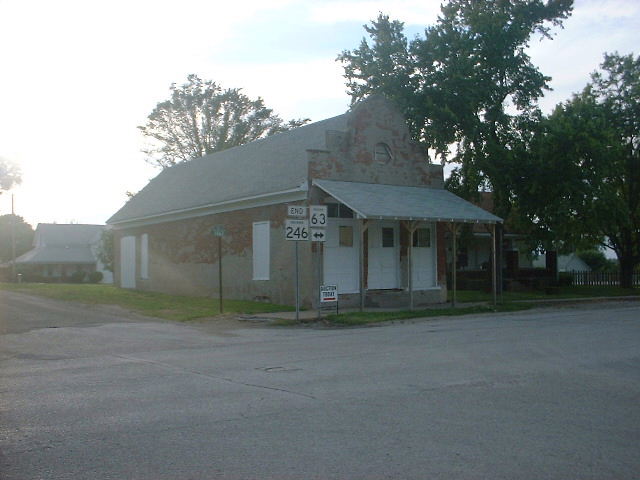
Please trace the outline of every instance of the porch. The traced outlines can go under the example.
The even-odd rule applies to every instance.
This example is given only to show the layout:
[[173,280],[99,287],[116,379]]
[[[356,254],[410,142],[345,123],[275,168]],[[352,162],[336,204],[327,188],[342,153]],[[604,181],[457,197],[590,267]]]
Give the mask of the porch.
[[[410,307],[445,302],[447,293],[446,274],[445,229],[451,229],[455,241],[459,225],[466,223],[482,223],[490,225],[495,239],[495,226],[503,220],[443,189],[322,180],[313,180],[314,190],[310,196],[311,201],[336,206],[331,209],[338,214],[330,215],[326,245],[315,250],[319,284],[335,284],[348,306],[358,306],[361,311],[368,306]],[[454,272],[453,277],[453,292],[457,288]],[[493,283],[495,292],[496,281],[494,273]]]

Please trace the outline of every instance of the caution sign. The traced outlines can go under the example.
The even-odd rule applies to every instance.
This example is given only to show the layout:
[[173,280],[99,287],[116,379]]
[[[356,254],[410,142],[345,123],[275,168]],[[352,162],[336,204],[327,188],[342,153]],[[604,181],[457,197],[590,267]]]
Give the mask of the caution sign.
[[338,301],[338,296],[337,285],[324,285],[320,287],[320,303],[332,303]]

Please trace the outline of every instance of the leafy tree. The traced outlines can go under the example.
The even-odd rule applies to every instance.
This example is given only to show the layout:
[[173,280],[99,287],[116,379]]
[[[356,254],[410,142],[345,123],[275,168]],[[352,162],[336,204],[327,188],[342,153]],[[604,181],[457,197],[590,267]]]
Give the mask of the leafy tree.
[[0,216],[0,263],[4,263],[13,259],[12,234],[12,228],[15,236],[15,251],[16,257],[25,253],[33,248],[32,244],[34,236],[34,231],[30,224],[25,222],[23,218],[16,215],[9,214]]
[[475,195],[481,186],[493,188],[498,213],[503,213],[506,203],[504,170],[513,159],[510,143],[518,138],[519,124],[529,122],[535,111],[536,101],[548,87],[549,77],[545,77],[532,63],[525,50],[534,35],[551,38],[551,27],[561,25],[571,12],[573,0],[453,0],[443,5],[437,23],[426,28],[424,36],[408,42],[403,33],[403,24],[381,14],[376,21],[365,27],[371,41],[363,40],[359,48],[342,52],[337,59],[343,63],[347,86],[354,102],[373,92],[382,93],[394,100],[404,110],[415,138],[434,149],[443,160],[462,163],[448,182],[452,189],[468,197]]
[[606,272],[614,270],[616,266],[616,262],[612,260],[606,258],[603,252],[599,250],[586,250],[582,251],[578,251],[577,256],[588,265],[591,269],[593,271],[601,272],[606,271]]
[[109,229],[104,229],[101,235],[101,240],[98,246],[96,251],[96,255],[99,261],[103,264],[105,269],[111,272],[114,272],[114,236],[113,231]]
[[13,186],[17,184],[21,183],[21,178],[20,169],[14,164],[5,159],[0,157],[0,195],[3,190],[9,190]]
[[213,81],[205,81],[194,75],[189,75],[185,84],[178,86],[174,83],[170,88],[171,95],[169,99],[159,103],[148,117],[146,125],[138,127],[144,136],[151,141],[151,145],[144,151],[148,156],[147,161],[153,165],[165,168],[215,152],[239,145],[305,124],[309,119],[298,119],[285,122],[270,109],[265,107],[263,100],[259,98],[252,100],[242,93],[240,89],[223,89]]
[[417,67],[417,61],[404,34],[404,24],[396,20],[391,21],[389,17],[381,13],[370,25],[363,26],[370,38],[371,44],[363,38],[358,49],[343,51],[337,58],[343,65],[347,88],[353,104],[373,93],[382,93],[392,100],[404,111],[414,138],[419,141],[424,140],[422,133],[425,120],[421,115],[424,109],[420,104],[420,77]]
[[621,271],[621,287],[631,287],[632,271],[640,262],[640,58],[632,55],[606,54],[601,71],[592,74],[592,80],[582,92],[563,104],[558,105],[551,115],[542,119],[526,143],[528,156],[523,155],[517,180],[513,184],[518,205],[536,227],[539,238],[555,239],[567,245],[578,246],[597,243],[613,248],[618,258]]

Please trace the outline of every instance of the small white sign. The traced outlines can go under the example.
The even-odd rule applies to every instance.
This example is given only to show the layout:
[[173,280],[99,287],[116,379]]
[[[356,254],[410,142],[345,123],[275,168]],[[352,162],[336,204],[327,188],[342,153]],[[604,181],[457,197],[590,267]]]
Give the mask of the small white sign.
[[307,220],[297,219],[287,219],[285,222],[285,240],[296,241],[309,241],[309,228]]
[[338,296],[337,285],[321,285],[320,288],[320,303],[338,302]]
[[317,228],[311,227],[310,230],[310,237],[311,241],[320,242],[325,242],[326,240],[326,230],[323,228]]
[[306,217],[307,215],[307,206],[289,205],[287,207],[287,212],[288,216],[293,217]]
[[309,219],[311,227],[323,227],[327,225],[327,205],[314,205],[310,207],[310,214]]

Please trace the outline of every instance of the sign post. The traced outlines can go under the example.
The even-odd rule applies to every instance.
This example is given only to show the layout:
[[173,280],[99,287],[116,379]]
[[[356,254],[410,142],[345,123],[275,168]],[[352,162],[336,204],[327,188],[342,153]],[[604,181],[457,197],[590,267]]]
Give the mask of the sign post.
[[287,211],[288,216],[299,217],[294,219],[289,218],[285,220],[285,240],[295,241],[295,296],[296,314],[295,318],[297,323],[299,320],[300,305],[299,290],[299,241],[309,241],[309,221],[305,218],[299,218],[307,216],[307,206],[289,205]]
[[295,243],[295,302],[296,314],[295,318],[296,322],[299,322],[300,301],[299,298],[299,251],[298,240]]
[[218,237],[218,260],[219,266],[218,270],[219,290],[219,313],[222,314],[223,312],[223,305],[222,282],[222,243],[221,245],[222,238],[225,234],[225,230],[223,226],[218,225],[213,227],[211,232],[213,236]]
[[299,295],[299,247],[298,242],[305,241],[325,242],[326,236],[326,229],[328,219],[327,206],[321,205],[314,205],[309,207],[298,205],[287,205],[287,217],[295,217],[285,219],[285,240],[295,241],[295,292],[296,314],[296,321],[299,321],[300,300]]
[[[323,281],[322,276],[323,271],[321,265],[324,255],[324,250],[323,245],[327,237],[326,232],[326,228],[328,221],[328,207],[325,205],[311,205],[309,214],[310,232],[310,237],[312,242],[317,242],[316,247],[316,251],[318,252],[317,259],[318,268],[317,275],[317,284],[320,288]],[[318,305],[318,321],[321,318],[322,300]]]

